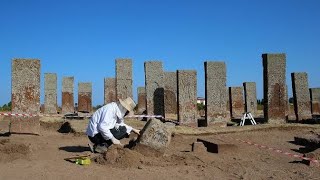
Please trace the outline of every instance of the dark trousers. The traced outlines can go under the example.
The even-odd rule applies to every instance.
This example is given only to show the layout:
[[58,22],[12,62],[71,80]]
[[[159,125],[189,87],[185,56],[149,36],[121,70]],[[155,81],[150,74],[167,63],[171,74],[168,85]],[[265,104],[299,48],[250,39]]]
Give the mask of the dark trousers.
[[[92,143],[94,143],[95,147],[97,145],[105,145],[109,146],[113,144],[111,140],[105,140],[101,134],[102,133],[99,133],[97,134],[93,137],[88,136],[88,137]],[[113,135],[115,138],[119,140],[124,138],[127,137],[128,137],[127,130],[125,126],[120,126],[118,130],[117,130],[114,128],[109,131],[113,134]]]

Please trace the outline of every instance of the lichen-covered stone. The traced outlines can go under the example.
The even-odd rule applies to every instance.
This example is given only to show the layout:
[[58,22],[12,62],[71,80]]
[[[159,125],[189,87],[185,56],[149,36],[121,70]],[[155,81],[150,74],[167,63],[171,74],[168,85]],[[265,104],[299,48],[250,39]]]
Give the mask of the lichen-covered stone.
[[268,122],[268,123],[273,124],[280,124],[286,122],[286,110],[287,106],[286,93],[286,54],[262,54],[263,64],[264,91],[264,116]]
[[296,120],[300,121],[301,120],[307,120],[312,119],[311,111],[310,96],[308,84],[308,77],[307,73],[303,72],[299,73],[293,73],[291,74],[292,82],[293,93],[294,101],[294,107],[296,116]]
[[[12,59],[12,95],[11,99],[12,105],[12,113],[24,113],[36,115],[40,113],[40,60],[34,59]],[[40,134],[40,126],[39,117],[12,117],[11,120],[10,132],[14,133]]]
[[91,112],[92,110],[92,83],[79,83],[78,86],[78,111],[81,112]]
[[45,95],[44,112],[46,114],[56,114],[57,112],[57,74],[55,73],[45,73]]
[[229,88],[230,96],[230,107],[231,117],[235,119],[239,119],[243,116],[244,110],[244,102],[243,91],[243,87],[231,87]]
[[146,96],[146,100],[147,114],[152,115],[160,115],[164,116],[164,86],[164,75],[163,71],[162,62],[160,61],[147,61],[149,62],[145,62],[144,66],[145,68],[145,80]]
[[312,114],[316,115],[320,115],[320,88],[310,88],[310,93],[312,110]]
[[216,122],[220,122],[224,121],[225,122],[229,120],[229,116],[227,102],[228,97],[226,83],[226,66],[225,62],[213,61],[207,61],[204,63],[205,73],[205,81],[206,115],[206,119],[209,125],[214,123]]
[[105,78],[104,81],[104,104],[109,104],[107,103],[115,102],[117,101],[116,94],[116,79],[114,78]]
[[197,118],[198,120],[197,111],[197,72],[193,70],[179,70],[177,71],[178,91],[178,120],[180,124],[185,124],[193,126],[197,126]]
[[253,117],[255,117],[257,113],[257,102],[256,87],[256,83],[254,82],[244,82],[243,85],[244,89],[245,101],[245,111],[251,113]]
[[74,113],[74,77],[65,77],[63,78],[62,87],[62,114],[73,113]]
[[171,141],[172,130],[172,126],[169,126],[161,122],[160,120],[156,119],[150,119],[143,128],[140,133],[141,133],[138,139],[138,145],[140,144],[156,150],[160,152],[164,153]]
[[124,99],[128,97],[133,97],[132,90],[133,79],[132,76],[132,60],[130,59],[116,59],[116,95],[117,99]]

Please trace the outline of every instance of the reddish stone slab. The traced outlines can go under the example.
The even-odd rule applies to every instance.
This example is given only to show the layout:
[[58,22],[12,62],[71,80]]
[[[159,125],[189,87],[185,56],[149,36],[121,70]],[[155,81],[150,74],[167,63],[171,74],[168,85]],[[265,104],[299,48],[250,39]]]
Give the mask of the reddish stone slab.
[[268,122],[268,123],[273,124],[280,124],[286,122],[286,111],[287,107],[286,92],[286,54],[262,54],[263,64],[263,68],[264,90],[264,116]]
[[[40,113],[40,60],[34,59],[13,59],[12,62],[12,108],[12,113],[23,113],[32,114],[36,115]],[[40,134],[40,126],[39,117],[12,117],[11,120],[10,132],[13,133],[39,134]]]
[[62,114],[73,113],[74,113],[75,109],[74,108],[74,77],[65,77],[63,78],[62,87]]
[[104,104],[109,104],[107,103],[115,102],[117,101],[116,94],[116,79],[114,78],[105,78],[104,81]]
[[78,86],[78,111],[81,112],[86,112],[90,113],[92,110],[92,83],[79,83]]

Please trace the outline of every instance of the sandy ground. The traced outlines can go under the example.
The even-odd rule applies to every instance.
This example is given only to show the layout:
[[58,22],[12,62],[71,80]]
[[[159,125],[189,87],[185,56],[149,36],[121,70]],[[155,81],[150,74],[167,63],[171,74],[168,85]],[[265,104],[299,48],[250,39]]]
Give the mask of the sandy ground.
[[[310,167],[302,163],[300,159],[291,157],[271,151],[248,145],[235,140],[237,138],[281,149],[288,152],[300,154],[298,151],[301,146],[293,144],[294,136],[306,134],[320,126],[300,125],[292,125],[284,128],[279,126],[271,128],[261,125],[257,126],[254,131],[246,129],[249,125],[240,131],[234,130],[241,127],[229,127],[225,130],[220,131],[212,130],[212,133],[205,133],[197,135],[187,135],[179,134],[179,129],[172,139],[170,146],[164,156],[157,157],[152,155],[146,156],[134,150],[126,149],[119,151],[121,158],[108,162],[99,162],[92,161],[91,165],[85,166],[77,165],[63,159],[77,155],[91,154],[87,146],[88,140],[86,136],[78,133],[59,133],[57,131],[62,123],[48,125],[42,124],[42,132],[40,136],[30,135],[11,135],[10,137],[0,136],[0,179],[110,179],[222,179],[320,179],[320,169]],[[190,145],[198,139],[196,138],[200,138],[212,141],[223,141],[233,146],[224,149],[218,153],[193,153]],[[209,132],[208,128],[205,130],[195,130],[195,132]],[[90,157],[97,159],[98,154],[94,154]],[[126,143],[131,139],[126,139],[121,142]],[[130,138],[134,138],[133,134]]]

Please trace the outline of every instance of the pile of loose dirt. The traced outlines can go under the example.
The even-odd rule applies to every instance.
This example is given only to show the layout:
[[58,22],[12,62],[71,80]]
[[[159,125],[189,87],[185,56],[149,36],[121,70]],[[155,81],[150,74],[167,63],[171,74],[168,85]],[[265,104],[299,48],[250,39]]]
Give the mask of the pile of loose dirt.
[[132,167],[139,166],[144,157],[143,156],[143,155],[135,151],[125,148],[119,146],[113,145],[104,153],[94,158],[94,161],[102,165],[111,165],[117,167],[124,167],[122,168],[128,167]]
[[9,162],[18,159],[25,159],[30,152],[30,148],[24,144],[22,144],[10,143],[10,139],[3,139],[1,140],[0,141],[0,161],[3,162]]
[[101,165],[103,165],[121,168],[141,168],[144,166],[154,166],[163,167],[181,165],[188,165],[205,166],[205,162],[191,152],[182,152],[177,154],[167,155],[161,155],[152,149],[145,146],[138,146],[132,149],[121,147],[114,145],[108,149],[106,153],[96,156],[93,161]]

